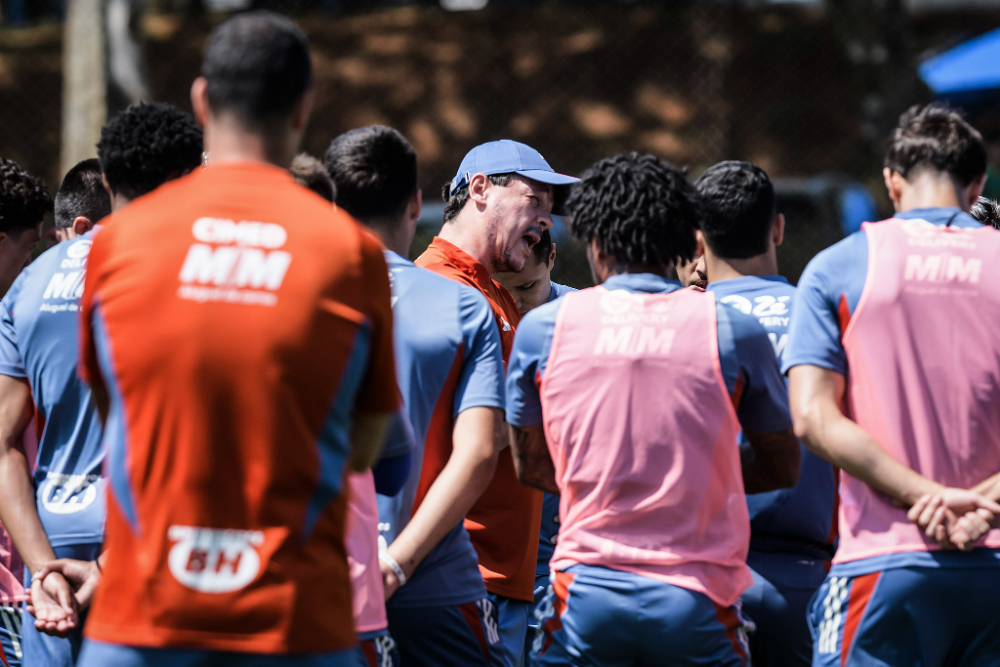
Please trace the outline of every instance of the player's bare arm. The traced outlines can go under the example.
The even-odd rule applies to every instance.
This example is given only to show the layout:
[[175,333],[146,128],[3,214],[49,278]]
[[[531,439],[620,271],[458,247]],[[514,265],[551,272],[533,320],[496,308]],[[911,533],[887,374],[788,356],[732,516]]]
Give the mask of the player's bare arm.
[[[23,449],[23,436],[33,416],[33,406],[29,386],[24,379],[0,375],[0,519],[10,534],[30,572],[35,573],[47,562],[55,559],[55,554],[49,542],[37,512],[34,490],[29,475],[29,465]],[[36,627],[65,637],[77,624],[75,606],[69,585],[60,573],[34,578],[31,588],[41,601],[40,613],[36,615]]]
[[518,480],[524,485],[557,495],[561,494],[555,480],[555,470],[546,442],[543,425],[524,427],[509,425],[511,448]]
[[[845,387],[844,376],[834,371],[810,365],[794,366],[789,372],[790,386],[790,405],[796,434],[810,450],[906,507],[911,507],[924,497],[942,494],[947,498],[956,518],[983,509],[994,515],[1000,513],[1000,505],[978,493],[957,489],[948,489],[908,468],[888,454],[883,447],[862,428],[843,414],[840,408],[844,397]],[[960,546],[972,546],[963,542]]]
[[351,434],[352,450],[350,465],[352,471],[361,472],[369,469],[378,461],[383,448],[388,427],[392,414],[362,413],[355,413],[353,429]]
[[776,432],[758,432],[744,429],[744,432],[754,451],[754,460],[743,468],[744,486],[747,493],[759,493],[792,487],[797,483],[801,466],[801,452],[791,428]]
[[[400,566],[408,578],[430,552],[466,514],[489,484],[495,470],[500,449],[500,437],[503,420],[502,411],[496,408],[475,407],[462,411],[456,418],[452,437],[453,449],[446,465],[429,489],[417,511],[404,529],[388,548],[388,553]],[[397,577],[389,566],[382,564],[386,599],[390,598],[400,585]]]

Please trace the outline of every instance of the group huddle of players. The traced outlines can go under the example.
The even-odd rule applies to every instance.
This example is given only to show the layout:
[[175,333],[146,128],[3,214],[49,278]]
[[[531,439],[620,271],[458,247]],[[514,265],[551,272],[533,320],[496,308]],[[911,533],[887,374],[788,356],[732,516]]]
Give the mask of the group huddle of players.
[[[896,216],[864,228],[816,256],[795,288],[779,275],[775,253],[786,229],[767,173],[748,162],[724,161],[690,181],[685,172],[654,156],[633,153],[600,160],[578,179],[556,173],[535,149],[506,139],[471,149],[446,187],[442,230],[415,262],[406,259],[421,210],[416,153],[400,132],[375,125],[335,137],[322,161],[296,154],[314,102],[308,43],[293,23],[269,13],[251,11],[225,21],[213,32],[191,93],[194,118],[162,103],[131,106],[104,127],[96,158],[70,169],[52,201],[42,182],[0,159],[0,519],[8,532],[0,546],[0,658],[8,667],[190,667],[206,665],[323,667],[616,666],[995,666],[1000,660],[1000,344],[1000,233],[969,215],[985,184],[986,151],[980,134],[956,113],[936,104],[906,112],[889,141],[883,174]],[[565,215],[570,231],[585,244],[596,287],[577,291],[551,283],[553,215]],[[45,213],[54,207],[56,244],[28,265]]]

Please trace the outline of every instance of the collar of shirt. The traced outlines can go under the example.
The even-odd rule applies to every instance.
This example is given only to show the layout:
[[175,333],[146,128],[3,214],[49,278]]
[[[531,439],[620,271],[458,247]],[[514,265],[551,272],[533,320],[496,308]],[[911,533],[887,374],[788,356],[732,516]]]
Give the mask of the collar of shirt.
[[956,207],[935,207],[931,208],[925,208],[911,209],[904,212],[897,212],[893,217],[899,219],[921,219],[937,226],[946,225],[951,218],[952,220],[951,226],[961,228],[978,228],[983,226],[969,214]]
[[759,276],[751,276],[743,276],[711,282],[705,289],[711,291],[713,285],[717,285],[721,283],[725,283],[726,287],[739,288],[745,284],[748,286],[752,286],[754,282],[761,280],[786,284],[790,284],[784,276],[777,275]]
[[383,252],[387,265],[391,267],[394,266],[398,267],[401,266],[412,266],[413,262],[393,251],[386,249]]
[[612,276],[605,281],[602,286],[609,290],[623,290],[633,293],[646,293],[650,294],[667,293],[682,289],[682,285],[678,282],[652,273],[627,273]]
[[457,268],[468,276],[483,290],[492,289],[492,280],[485,266],[465,251],[450,242],[439,237],[435,236],[428,248],[435,250]]

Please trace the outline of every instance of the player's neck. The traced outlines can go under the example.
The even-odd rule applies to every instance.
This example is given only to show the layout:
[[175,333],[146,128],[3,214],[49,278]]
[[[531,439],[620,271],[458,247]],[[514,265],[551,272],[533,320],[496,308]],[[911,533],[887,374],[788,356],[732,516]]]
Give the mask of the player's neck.
[[915,209],[934,208],[958,208],[965,211],[969,210],[972,202],[969,201],[964,189],[957,184],[949,174],[924,170],[913,177],[900,192],[898,200],[893,202],[897,212],[904,212]]
[[271,164],[282,167],[287,167],[293,159],[298,142],[286,133],[255,132],[249,131],[238,122],[227,115],[221,118],[213,117],[205,128],[204,145],[211,164],[241,162],[258,162]]
[[484,266],[491,277],[496,273],[491,258],[488,236],[476,225],[474,220],[463,220],[463,216],[460,212],[456,219],[443,225],[439,237],[453,244],[478,261]]
[[748,276],[769,276],[777,274],[777,264],[775,248],[771,246],[768,251],[763,254],[743,259],[723,259],[715,256],[709,251],[706,255],[706,268],[709,281],[712,282]]

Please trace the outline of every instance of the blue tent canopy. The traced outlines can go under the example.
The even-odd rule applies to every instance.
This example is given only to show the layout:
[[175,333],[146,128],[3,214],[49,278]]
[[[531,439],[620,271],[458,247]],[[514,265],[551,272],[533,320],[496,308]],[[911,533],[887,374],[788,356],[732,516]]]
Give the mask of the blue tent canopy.
[[942,96],[988,90],[1000,88],[1000,28],[967,41],[921,64],[919,68],[919,75],[935,94]]

